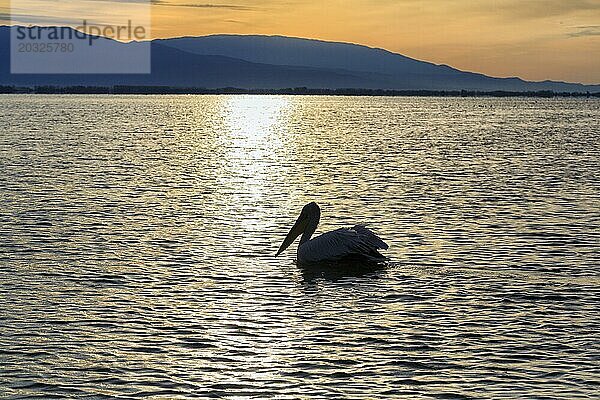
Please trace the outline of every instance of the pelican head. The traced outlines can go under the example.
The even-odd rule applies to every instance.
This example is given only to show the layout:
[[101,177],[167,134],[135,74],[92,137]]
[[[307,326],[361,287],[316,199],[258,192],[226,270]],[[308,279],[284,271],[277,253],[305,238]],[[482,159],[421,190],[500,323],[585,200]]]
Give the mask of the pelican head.
[[315,202],[311,202],[304,206],[297,220],[285,238],[276,255],[277,256],[290,246],[295,240],[299,236],[304,233],[301,243],[310,239],[310,237],[316,229],[320,218],[320,208]]

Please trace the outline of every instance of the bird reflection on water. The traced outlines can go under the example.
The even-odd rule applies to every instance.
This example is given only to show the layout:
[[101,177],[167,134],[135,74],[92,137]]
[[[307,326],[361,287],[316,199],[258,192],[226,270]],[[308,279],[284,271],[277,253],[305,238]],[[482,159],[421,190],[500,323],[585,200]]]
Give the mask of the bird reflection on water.
[[358,278],[379,279],[383,277],[386,271],[391,265],[389,262],[367,262],[355,260],[353,261],[314,263],[310,264],[295,262],[297,267],[300,269],[303,283],[308,284],[313,284],[320,280],[335,282],[350,278]]

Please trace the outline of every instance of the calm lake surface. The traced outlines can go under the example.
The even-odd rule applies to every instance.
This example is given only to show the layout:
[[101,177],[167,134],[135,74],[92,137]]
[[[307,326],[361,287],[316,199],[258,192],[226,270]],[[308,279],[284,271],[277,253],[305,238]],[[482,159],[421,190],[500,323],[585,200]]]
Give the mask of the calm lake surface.
[[[40,96],[0,96],[0,397],[83,398],[380,398],[598,398],[600,385],[600,101],[580,99],[384,98],[255,96]],[[278,258],[272,257],[305,203],[316,200],[323,210],[319,232],[364,222],[389,243],[389,266],[362,270],[303,268],[294,263],[296,244]]]

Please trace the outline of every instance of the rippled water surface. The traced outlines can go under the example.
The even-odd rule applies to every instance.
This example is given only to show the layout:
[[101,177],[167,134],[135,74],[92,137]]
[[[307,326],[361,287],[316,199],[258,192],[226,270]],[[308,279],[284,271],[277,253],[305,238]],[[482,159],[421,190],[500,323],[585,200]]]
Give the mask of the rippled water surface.
[[[20,96],[0,96],[0,397],[83,398],[268,398],[599,398],[600,382],[600,106],[599,100],[531,99],[288,97],[265,96]],[[389,243],[391,263],[383,268],[355,269],[302,268],[294,263],[296,245],[278,258],[272,257],[304,204],[314,200],[323,208],[319,232],[364,222]]]

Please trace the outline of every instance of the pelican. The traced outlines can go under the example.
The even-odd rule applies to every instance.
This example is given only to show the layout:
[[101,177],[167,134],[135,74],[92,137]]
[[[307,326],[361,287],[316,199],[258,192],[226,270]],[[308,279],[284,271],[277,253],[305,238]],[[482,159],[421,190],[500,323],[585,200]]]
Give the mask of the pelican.
[[374,233],[363,225],[356,225],[351,228],[341,228],[323,234],[312,239],[311,238],[317,227],[320,219],[320,208],[314,201],[303,207],[302,212],[284,240],[276,255],[277,256],[290,246],[301,233],[302,235],[297,251],[297,262],[301,264],[308,264],[326,262],[339,262],[345,260],[359,260],[371,262],[379,262],[387,259],[377,251],[380,249],[388,249],[388,245],[384,242]]

